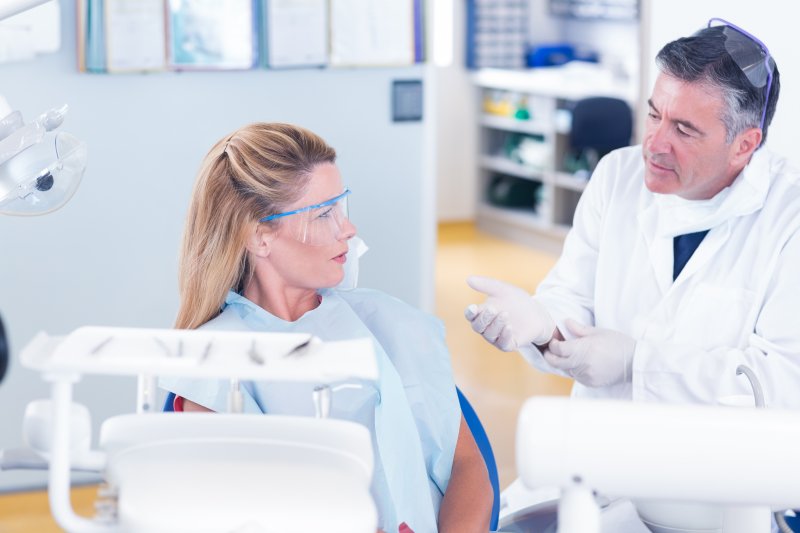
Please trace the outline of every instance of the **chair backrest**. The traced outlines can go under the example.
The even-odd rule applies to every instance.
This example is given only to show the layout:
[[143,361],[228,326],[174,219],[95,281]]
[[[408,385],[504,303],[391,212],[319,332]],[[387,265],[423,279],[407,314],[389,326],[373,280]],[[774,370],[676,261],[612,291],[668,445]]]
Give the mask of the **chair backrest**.
[[572,123],[570,135],[570,144],[572,148],[579,149],[592,148],[603,154],[615,149],[630,145],[631,140],[633,123],[631,108],[626,102],[618,98],[606,97],[590,97],[578,101],[572,112]]
[[165,412],[171,412],[175,411],[174,406],[174,401],[176,397],[175,393],[171,392],[168,392],[162,411]]
[[496,463],[489,439],[476,413],[469,402],[457,386],[457,393],[463,416],[483,456],[488,472],[494,495],[491,519],[490,524],[490,530],[495,531],[497,527],[499,514],[500,500],[499,477]]
[[[499,477],[496,463],[490,441],[476,413],[469,402],[463,394],[460,389],[456,388],[457,395],[463,416],[480,450],[487,468],[488,473],[493,492],[493,504],[490,525],[490,530],[496,530],[498,523],[500,500]],[[170,412],[174,411],[174,402],[176,395],[170,391],[167,395],[163,409],[164,412]]]

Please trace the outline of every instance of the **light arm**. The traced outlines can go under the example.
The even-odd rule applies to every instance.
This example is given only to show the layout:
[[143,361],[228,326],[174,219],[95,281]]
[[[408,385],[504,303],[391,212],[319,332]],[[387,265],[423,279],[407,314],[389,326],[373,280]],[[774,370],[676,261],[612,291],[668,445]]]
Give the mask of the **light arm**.
[[38,5],[46,3],[49,0],[0,0],[0,21],[8,17],[15,15]]

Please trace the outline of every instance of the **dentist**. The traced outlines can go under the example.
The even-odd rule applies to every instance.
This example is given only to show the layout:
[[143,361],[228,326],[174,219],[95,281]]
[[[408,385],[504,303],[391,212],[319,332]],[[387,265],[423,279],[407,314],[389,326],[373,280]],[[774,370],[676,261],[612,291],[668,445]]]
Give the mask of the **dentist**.
[[475,331],[503,351],[519,350],[535,368],[575,378],[574,396],[679,403],[716,403],[721,396],[752,393],[747,381],[735,373],[741,363],[752,368],[763,385],[767,406],[800,408],[800,329],[797,317],[800,297],[800,174],[763,146],[776,108],[780,87],[779,71],[765,44],[744,30],[721,19],[712,19],[705,29],[667,44],[655,58],[660,69],[648,106],[643,144],[614,151],[600,162],[581,198],[560,259],[532,297],[521,289],[491,278],[471,277],[469,285],[489,296],[481,305],[470,305],[465,312]]

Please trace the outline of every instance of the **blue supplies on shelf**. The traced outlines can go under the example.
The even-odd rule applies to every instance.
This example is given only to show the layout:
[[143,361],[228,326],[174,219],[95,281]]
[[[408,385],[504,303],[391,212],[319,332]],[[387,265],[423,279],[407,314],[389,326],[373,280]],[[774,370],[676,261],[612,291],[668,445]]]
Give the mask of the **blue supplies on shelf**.
[[529,47],[526,56],[526,65],[529,67],[541,67],[562,65],[574,60],[597,63],[599,59],[597,52],[583,48],[577,48],[572,45],[565,43],[558,43],[554,44],[541,44]]

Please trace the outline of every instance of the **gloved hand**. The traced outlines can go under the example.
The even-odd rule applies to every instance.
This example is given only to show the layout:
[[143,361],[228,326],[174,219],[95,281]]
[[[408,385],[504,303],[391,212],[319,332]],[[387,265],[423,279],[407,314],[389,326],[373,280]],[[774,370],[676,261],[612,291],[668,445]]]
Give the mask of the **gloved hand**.
[[553,339],[543,357],[549,365],[564,371],[578,382],[590,387],[600,387],[630,381],[634,351],[636,344],[635,340],[620,332],[584,325],[568,318],[565,323],[567,329],[575,335],[574,339],[561,341]]
[[465,316],[471,323],[472,329],[483,336],[487,341],[503,351],[513,351],[527,344],[545,344],[551,339],[556,328],[555,322],[543,305],[534,300],[525,290],[510,284],[491,278],[479,276],[472,276],[466,279],[469,286],[488,295],[486,301],[481,305],[472,304],[465,309]]

